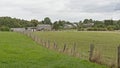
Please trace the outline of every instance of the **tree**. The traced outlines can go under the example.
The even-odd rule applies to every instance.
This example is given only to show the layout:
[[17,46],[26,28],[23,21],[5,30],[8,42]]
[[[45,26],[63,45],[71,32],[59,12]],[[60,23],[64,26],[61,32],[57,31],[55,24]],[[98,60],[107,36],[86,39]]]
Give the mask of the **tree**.
[[94,20],[94,27],[100,28],[104,28],[105,26],[104,27],[104,23],[105,22],[101,21],[96,20],[95,22]]
[[116,27],[112,25],[108,25],[110,26],[107,26],[107,28],[109,31],[113,31]]
[[120,29],[120,20],[118,20],[116,24],[117,30]]
[[75,24],[77,24],[77,29],[78,31],[82,31],[83,30],[82,27],[82,21],[78,21],[80,22]]
[[85,24],[89,23],[93,23],[93,20],[91,19],[86,19],[82,22]]
[[39,23],[38,20],[33,19],[33,20],[30,21],[33,25],[34,26],[36,27],[38,24]]
[[59,29],[59,25],[57,21],[55,21],[53,25],[53,28],[52,29],[58,30]]
[[104,20],[104,23],[106,26],[113,25],[113,20]]
[[5,26],[10,28],[14,28],[25,27],[29,27],[33,26],[30,22],[30,21],[25,20],[21,19],[23,20],[20,19],[8,17],[0,17],[0,26]]
[[88,21],[90,20],[86,19],[82,22],[85,24],[89,22]]
[[44,24],[48,24],[52,25],[52,23],[49,17],[45,17],[47,18],[44,18]]

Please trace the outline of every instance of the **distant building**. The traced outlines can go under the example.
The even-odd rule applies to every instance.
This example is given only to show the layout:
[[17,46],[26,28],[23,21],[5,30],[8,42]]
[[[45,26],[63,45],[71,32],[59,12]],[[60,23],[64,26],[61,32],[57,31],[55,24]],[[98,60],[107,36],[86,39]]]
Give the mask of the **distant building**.
[[36,27],[27,27],[26,30],[28,31],[32,31],[32,32],[36,31]]
[[33,31],[31,32],[38,31],[43,31],[41,30],[45,31],[49,31],[52,30],[52,26],[51,25],[43,24],[39,24],[41,25],[37,25],[37,27],[32,27],[20,28],[11,28],[11,31]]
[[72,23],[70,24],[65,24],[64,27],[65,29],[69,29],[76,28],[78,26],[76,24]]
[[25,28],[11,28],[11,31],[33,31],[31,32],[36,31],[36,27],[29,27]]
[[65,24],[64,27],[64,29],[70,29],[74,27],[70,24]]
[[73,23],[73,26],[76,27],[77,27],[77,24]]
[[38,26],[37,24],[36,30],[39,31],[43,31],[41,30],[47,31],[51,31],[52,30],[52,26],[48,24],[39,24]]
[[90,27],[94,26],[94,23],[86,23],[88,24],[83,24],[83,27]]
[[11,28],[11,31],[25,31],[25,28]]

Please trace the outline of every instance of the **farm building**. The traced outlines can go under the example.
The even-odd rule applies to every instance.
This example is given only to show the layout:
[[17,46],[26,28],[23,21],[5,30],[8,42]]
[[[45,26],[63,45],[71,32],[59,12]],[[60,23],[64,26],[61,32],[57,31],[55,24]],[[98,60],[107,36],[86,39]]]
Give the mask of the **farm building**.
[[36,27],[27,27],[26,31],[27,30],[28,31],[32,31],[32,32],[36,31]]
[[36,30],[38,31],[45,30],[49,31],[52,30],[52,26],[47,24],[39,24],[38,26],[37,24]]
[[11,28],[11,31],[25,31],[25,28]]
[[83,24],[84,27],[90,27],[94,26],[94,23],[86,23],[88,24]]
[[71,29],[75,27],[77,27],[77,25],[75,24],[65,24],[64,27],[66,29]]
[[31,32],[36,31],[36,28],[34,27],[28,27],[26,28],[11,28],[11,31],[33,31]]
[[32,27],[20,28],[11,28],[11,31],[33,31],[31,32],[35,31],[39,31],[44,30],[45,32],[45,30],[49,31],[52,30],[52,26],[51,25],[41,24],[42,25],[37,25],[37,27]]
[[74,27],[73,26],[69,24],[65,24],[64,27],[65,29],[69,29]]

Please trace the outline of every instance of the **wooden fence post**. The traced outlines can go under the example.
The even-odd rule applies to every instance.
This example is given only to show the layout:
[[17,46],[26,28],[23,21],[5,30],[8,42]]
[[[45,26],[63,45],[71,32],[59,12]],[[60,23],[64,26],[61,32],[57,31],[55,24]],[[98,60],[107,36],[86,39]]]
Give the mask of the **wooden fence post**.
[[66,49],[66,44],[64,44],[63,51],[63,53]]
[[56,51],[57,49],[57,45],[54,41],[54,47]]
[[92,43],[90,46],[90,50],[89,53],[90,51],[89,56],[89,61],[93,61],[92,60],[94,49],[94,45]]
[[32,34],[30,32],[30,36],[32,39]]
[[33,39],[35,42],[35,35],[33,35]]
[[73,46],[73,55],[75,55],[76,47],[76,43],[74,43]]
[[44,46],[47,47],[46,45],[46,41],[44,41]]
[[43,42],[41,38],[40,42],[43,47]]
[[39,43],[39,40],[37,39],[39,39],[36,35],[36,42]]
[[118,47],[118,63],[117,61],[118,65],[118,68],[120,68],[120,44]]
[[50,41],[48,39],[48,48],[50,48]]
[[36,41],[36,37],[37,38],[34,34],[34,41]]
[[39,37],[38,41],[40,45],[42,45],[41,40]]
[[41,41],[42,47],[44,45],[43,42],[42,38]]

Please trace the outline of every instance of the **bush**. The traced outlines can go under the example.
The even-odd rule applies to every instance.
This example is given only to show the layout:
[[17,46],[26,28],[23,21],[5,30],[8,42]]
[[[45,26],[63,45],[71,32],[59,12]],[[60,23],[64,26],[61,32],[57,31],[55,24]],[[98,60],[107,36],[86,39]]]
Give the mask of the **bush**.
[[10,31],[10,28],[6,26],[1,26],[0,29],[0,31]]
[[111,26],[107,26],[107,28],[110,32],[111,31],[115,30],[115,26],[109,25]]
[[101,31],[107,31],[107,28],[99,28],[96,30]]
[[107,31],[107,28],[88,28],[87,31]]
[[84,28],[79,28],[81,29],[76,29],[79,31],[84,31]]

